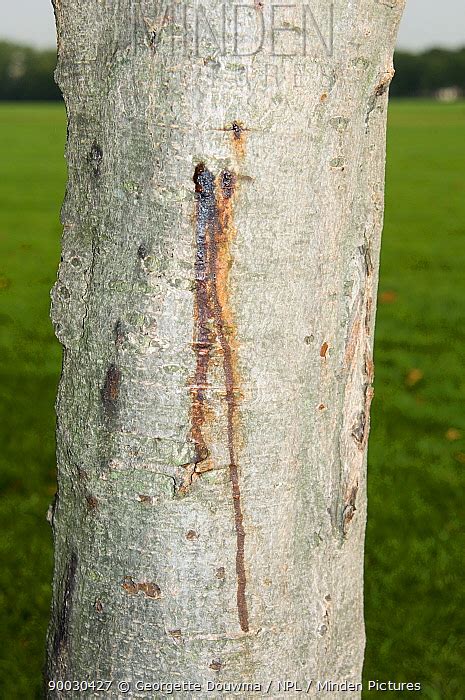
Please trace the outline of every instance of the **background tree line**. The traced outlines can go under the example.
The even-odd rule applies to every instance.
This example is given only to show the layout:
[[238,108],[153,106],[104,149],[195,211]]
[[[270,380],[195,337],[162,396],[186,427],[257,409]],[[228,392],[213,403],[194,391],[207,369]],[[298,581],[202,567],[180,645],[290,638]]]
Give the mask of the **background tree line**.
[[54,81],[53,75],[56,62],[56,49],[44,50],[38,50],[4,41],[0,41],[0,100],[25,101],[44,100],[42,101],[61,100],[61,94]]
[[419,54],[414,54],[402,51],[397,51],[394,56],[396,75],[391,87],[391,95],[395,97],[427,97],[433,95],[442,88],[451,87],[456,87],[465,94],[465,47],[458,50],[453,51],[442,49],[432,49]]
[[[391,88],[391,95],[395,97],[427,97],[435,94],[438,89],[455,86],[465,95],[465,47],[458,50],[432,49],[419,54],[397,51],[395,55],[396,76]],[[38,50],[5,42],[0,42],[0,100],[61,100],[61,94],[54,82],[53,73],[56,61],[56,50]]]

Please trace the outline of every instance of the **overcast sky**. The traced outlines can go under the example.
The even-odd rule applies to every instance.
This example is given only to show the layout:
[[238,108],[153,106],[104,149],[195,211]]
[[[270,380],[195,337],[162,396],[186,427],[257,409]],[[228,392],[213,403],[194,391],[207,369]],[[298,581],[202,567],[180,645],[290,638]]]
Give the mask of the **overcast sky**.
[[[399,36],[399,46],[406,49],[419,50],[433,46],[457,47],[465,45],[465,0],[407,0],[407,5]],[[41,47],[54,46],[55,40],[54,19],[50,0],[15,0],[8,2],[1,0],[2,6],[0,10],[0,39],[8,39]]]

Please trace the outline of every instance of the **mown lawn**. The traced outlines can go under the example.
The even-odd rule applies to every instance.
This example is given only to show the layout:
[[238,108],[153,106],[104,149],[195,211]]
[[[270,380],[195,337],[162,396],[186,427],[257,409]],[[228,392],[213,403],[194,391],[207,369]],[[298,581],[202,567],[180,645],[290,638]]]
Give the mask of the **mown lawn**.
[[443,105],[420,101],[391,104],[388,143],[387,201],[375,352],[376,376],[369,461],[369,514],[366,562],[367,655],[364,679],[421,680],[424,686],[423,697],[448,699],[464,697],[465,619],[464,559],[465,427],[465,104]]
[[[377,378],[369,461],[369,516],[366,567],[367,654],[365,679],[422,681],[423,697],[435,699],[463,698],[463,660],[465,656],[465,590],[463,585],[465,454],[465,104],[439,105],[426,102],[398,102],[391,105],[390,121],[386,227],[384,237],[376,345]],[[48,320],[49,294],[58,261],[60,229],[58,213],[64,189],[65,167],[63,156],[65,118],[62,106],[0,105],[0,391],[0,567],[3,645],[0,664],[2,698],[40,698],[44,638],[48,615],[52,558],[50,531],[44,516],[55,489],[53,404],[60,364],[60,351]]]
[[0,693],[3,698],[40,698],[44,640],[49,606],[52,559],[50,527],[44,517],[55,490],[54,425],[54,398],[60,366],[61,349],[55,340],[48,317],[50,288],[53,283],[58,260],[60,235],[59,210],[64,191],[65,169],[63,146],[66,132],[64,109],[60,106],[13,106],[2,104],[0,108],[0,487],[0,596],[2,647],[0,654]]

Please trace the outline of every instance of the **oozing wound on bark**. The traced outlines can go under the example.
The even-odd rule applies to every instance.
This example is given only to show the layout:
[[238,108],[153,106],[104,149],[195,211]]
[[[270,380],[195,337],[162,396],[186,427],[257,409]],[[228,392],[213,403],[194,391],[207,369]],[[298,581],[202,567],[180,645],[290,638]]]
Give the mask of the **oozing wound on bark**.
[[240,626],[246,633],[249,629],[248,613],[245,595],[246,581],[244,555],[245,538],[237,457],[237,438],[236,431],[239,385],[237,366],[236,337],[233,315],[230,309],[229,288],[230,244],[234,234],[232,204],[237,177],[229,170],[222,171],[217,178],[200,162],[195,169],[193,178],[196,196],[196,240],[194,330],[193,347],[196,357],[195,376],[190,388],[191,394],[191,437],[195,445],[196,455],[196,464],[189,478],[191,483],[193,478],[206,469],[198,468],[198,464],[208,458],[209,452],[205,437],[205,426],[207,415],[207,395],[209,369],[213,348],[219,348],[222,357],[227,414],[227,437],[236,537],[237,606]]

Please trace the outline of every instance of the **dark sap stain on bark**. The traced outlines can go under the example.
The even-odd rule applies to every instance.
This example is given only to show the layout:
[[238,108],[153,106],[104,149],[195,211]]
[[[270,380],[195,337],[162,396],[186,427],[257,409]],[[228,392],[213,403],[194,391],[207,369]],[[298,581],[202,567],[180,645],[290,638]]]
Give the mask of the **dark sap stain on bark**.
[[57,661],[67,648],[69,636],[69,623],[72,610],[73,596],[76,580],[76,574],[78,563],[77,553],[72,552],[65,570],[63,586],[63,595],[60,608],[56,622],[56,626],[53,643],[53,649]]
[[232,491],[236,536],[237,605],[240,626],[243,631],[249,631],[248,611],[245,594],[246,582],[244,554],[245,538],[237,457],[237,442],[236,429],[239,387],[235,326],[229,296],[230,245],[234,234],[232,203],[237,177],[229,170],[222,171],[217,178],[201,163],[195,168],[194,179],[196,198],[196,241],[194,327],[193,347],[196,357],[196,367],[194,380],[191,386],[191,437],[195,444],[198,462],[207,459],[209,453],[205,436],[207,409],[206,391],[208,387],[209,366],[214,347],[219,348],[222,358],[227,414],[227,435],[229,458],[229,469]]
[[221,173],[220,183],[222,195],[224,199],[229,199],[233,196],[236,184],[236,178],[234,174],[226,170]]
[[195,328],[193,342],[193,347],[196,357],[196,366],[194,382],[191,386],[192,409],[191,414],[191,437],[194,442],[196,451],[195,460],[197,464],[207,459],[209,454],[203,435],[203,428],[206,416],[206,394],[208,378],[208,370],[215,339],[214,319],[212,293],[210,229],[215,227],[216,215],[215,188],[213,175],[201,163],[196,166],[193,178],[197,200],[197,213],[195,276]]
[[193,180],[195,187],[195,193],[202,193],[205,183],[202,181],[205,176],[206,168],[204,163],[198,163],[194,171]]
[[126,576],[122,584],[122,588],[130,595],[138,595],[141,591],[147,598],[157,599],[161,598],[161,590],[157,584],[153,582],[135,582],[131,576]]
[[100,174],[101,165],[103,160],[103,151],[99,144],[94,140],[88,157],[88,161],[90,165],[95,176],[99,176]]
[[104,412],[107,419],[113,420],[116,416],[118,407],[121,379],[121,372],[115,364],[111,364],[107,371],[102,392],[102,400]]

